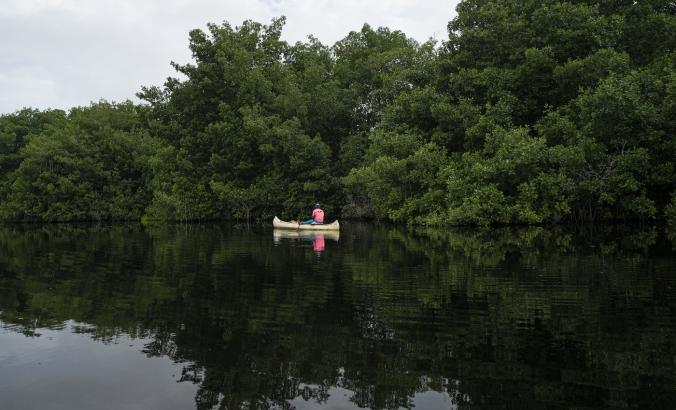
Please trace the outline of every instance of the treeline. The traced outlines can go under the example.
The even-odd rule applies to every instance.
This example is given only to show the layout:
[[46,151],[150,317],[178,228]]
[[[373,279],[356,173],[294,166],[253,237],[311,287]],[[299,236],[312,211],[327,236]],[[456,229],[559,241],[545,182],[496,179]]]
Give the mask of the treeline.
[[329,214],[428,225],[540,224],[564,221],[639,220],[665,217],[676,225],[676,7],[672,1],[601,1],[465,0],[459,4],[446,41],[418,43],[399,31],[365,26],[330,47],[313,38],[290,45],[281,39],[284,17],[265,25],[248,21],[239,26],[208,24],[208,31],[194,30],[190,33],[191,65],[172,64],[181,76],[167,79],[163,87],[144,87],[138,95],[144,104],[102,102],[67,112],[24,110],[0,117],[0,219],[54,221],[116,219],[197,220],[229,218],[248,219],[303,215],[316,200],[323,204]]

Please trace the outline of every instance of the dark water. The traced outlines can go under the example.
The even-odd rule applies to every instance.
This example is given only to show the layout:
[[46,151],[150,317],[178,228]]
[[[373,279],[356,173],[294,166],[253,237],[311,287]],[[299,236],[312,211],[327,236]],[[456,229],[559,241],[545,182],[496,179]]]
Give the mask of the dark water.
[[628,408],[669,409],[676,407],[676,259],[671,243],[656,227],[612,228],[542,228],[479,230],[420,230],[348,224],[338,237],[274,236],[272,230],[223,226],[105,227],[55,225],[43,227],[0,227],[0,409],[86,409],[293,408],[544,409]]

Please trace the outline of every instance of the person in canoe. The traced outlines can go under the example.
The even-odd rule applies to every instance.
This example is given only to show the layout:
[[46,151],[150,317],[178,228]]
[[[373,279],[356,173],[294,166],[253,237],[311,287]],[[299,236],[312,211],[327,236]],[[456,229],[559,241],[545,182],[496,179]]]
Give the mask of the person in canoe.
[[308,220],[299,223],[302,225],[309,224],[315,225],[318,224],[323,224],[324,222],[324,212],[321,208],[319,203],[314,204],[314,209],[312,213],[312,218]]

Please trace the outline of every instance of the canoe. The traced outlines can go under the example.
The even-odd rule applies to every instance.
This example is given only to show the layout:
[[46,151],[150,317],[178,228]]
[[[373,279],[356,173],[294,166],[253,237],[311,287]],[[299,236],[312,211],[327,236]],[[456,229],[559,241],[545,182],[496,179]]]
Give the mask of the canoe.
[[306,231],[340,231],[340,226],[337,220],[329,224],[323,224],[309,225],[311,224],[302,225],[298,223],[288,222],[280,220],[276,215],[273,220],[273,227],[276,229],[303,230]]

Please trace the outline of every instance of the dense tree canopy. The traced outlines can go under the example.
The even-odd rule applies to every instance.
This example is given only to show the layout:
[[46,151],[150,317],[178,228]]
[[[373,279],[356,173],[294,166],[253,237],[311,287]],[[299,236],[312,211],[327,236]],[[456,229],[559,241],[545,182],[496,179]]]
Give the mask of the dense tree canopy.
[[[459,4],[457,17],[449,25],[449,37],[436,54],[433,80],[403,90],[387,108],[377,134],[389,132],[389,145],[372,143],[370,156],[345,179],[348,191],[366,197],[376,217],[432,224],[540,223],[574,219],[589,220],[626,218],[639,219],[656,217],[676,187],[674,117],[676,19],[670,2],[624,2],[498,1],[468,0]],[[393,155],[389,147],[403,139],[417,137],[405,154]],[[434,160],[422,152],[440,152]],[[427,157],[432,165],[420,170],[425,163]]]
[[0,207],[0,215],[6,219],[19,220],[67,221],[113,219],[140,219],[150,194],[147,179],[150,155],[157,149],[158,144],[151,139],[139,119],[138,108],[130,103],[115,105],[100,103],[86,108],[74,108],[68,114],[58,111],[48,111],[43,113],[27,110],[3,118],[0,132],[10,149],[3,151],[3,164],[14,165],[2,174],[2,192],[4,197]]
[[673,215],[676,188],[676,50],[676,7],[669,1],[602,1],[465,0],[459,4],[446,41],[418,43],[400,32],[366,25],[330,47],[313,38],[292,45],[281,39],[285,18],[274,19],[268,26],[247,20],[239,26],[212,24],[189,33],[193,62],[185,65],[173,64],[180,76],[168,79],[162,87],[144,87],[139,94],[142,105],[99,103],[67,112],[24,110],[0,117],[0,217],[13,220],[172,219],[268,218],[275,214],[298,218],[319,200],[330,214],[346,217],[368,217],[424,225],[463,224],[535,224],[579,220],[647,219]]

